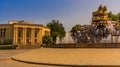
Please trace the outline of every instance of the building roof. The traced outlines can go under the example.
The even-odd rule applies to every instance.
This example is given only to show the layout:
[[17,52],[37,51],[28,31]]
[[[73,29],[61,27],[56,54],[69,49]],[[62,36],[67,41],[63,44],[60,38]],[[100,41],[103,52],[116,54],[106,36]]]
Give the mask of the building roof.
[[19,24],[32,24],[34,23],[22,20],[18,21],[14,20],[11,20],[7,23],[12,24],[16,23]]
[[0,26],[9,26],[14,25],[18,25],[31,26],[39,26],[44,27],[43,24],[33,24],[33,22],[30,22],[22,20],[18,21],[14,20],[11,20],[7,23],[9,24],[0,24]]

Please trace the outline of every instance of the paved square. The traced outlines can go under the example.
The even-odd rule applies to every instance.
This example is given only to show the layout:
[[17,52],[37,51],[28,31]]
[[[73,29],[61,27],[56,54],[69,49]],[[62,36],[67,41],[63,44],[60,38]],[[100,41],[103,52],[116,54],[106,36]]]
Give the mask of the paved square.
[[28,52],[16,55],[11,58],[13,58],[20,61],[23,61],[35,63],[40,63],[51,64],[66,65],[120,65],[120,49],[116,48],[112,49],[107,48],[109,49],[91,48],[93,49],[89,48],[85,49],[81,48],[71,48],[73,49],[65,48],[42,48]]

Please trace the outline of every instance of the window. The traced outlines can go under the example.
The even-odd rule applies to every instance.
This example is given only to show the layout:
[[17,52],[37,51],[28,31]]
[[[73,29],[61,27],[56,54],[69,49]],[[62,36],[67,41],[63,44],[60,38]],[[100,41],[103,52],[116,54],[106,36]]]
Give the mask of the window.
[[3,34],[3,38],[5,38],[5,36],[6,32],[4,30]]
[[35,37],[37,37],[37,31],[35,31]]
[[37,37],[39,30],[40,29],[35,29],[35,37]]
[[26,39],[26,43],[29,44],[29,39]]
[[6,28],[1,28],[0,31],[0,38],[5,38],[6,36]]
[[31,37],[31,29],[29,28],[27,28],[27,32],[26,35],[28,38]]
[[0,33],[1,33],[0,37],[2,38],[2,30]]
[[6,28],[4,28],[4,31],[6,31]]
[[18,37],[22,37],[22,35],[23,31],[22,33],[23,29],[22,28],[18,28]]
[[21,43],[21,39],[18,39],[18,43]]
[[34,42],[37,43],[37,39],[35,39]]
[[0,30],[2,31],[2,27]]
[[21,32],[19,30],[18,35],[18,37],[21,37]]

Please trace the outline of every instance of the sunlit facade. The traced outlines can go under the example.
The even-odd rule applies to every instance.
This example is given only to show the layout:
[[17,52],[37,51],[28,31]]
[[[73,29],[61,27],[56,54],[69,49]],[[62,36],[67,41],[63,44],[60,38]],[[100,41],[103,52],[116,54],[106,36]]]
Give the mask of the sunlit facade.
[[22,45],[32,45],[41,44],[42,42],[42,37],[45,35],[50,35],[50,29],[46,27],[45,27],[41,24],[34,24],[31,22],[21,21],[17,21],[11,20],[10,19],[9,24],[0,24],[0,41],[2,41],[6,39],[12,40],[13,42],[13,44]]

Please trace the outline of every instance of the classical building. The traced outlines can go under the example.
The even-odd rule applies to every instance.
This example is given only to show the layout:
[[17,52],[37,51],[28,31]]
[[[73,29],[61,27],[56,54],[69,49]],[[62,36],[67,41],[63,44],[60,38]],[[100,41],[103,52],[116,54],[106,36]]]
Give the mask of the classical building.
[[11,20],[10,19],[9,24],[0,24],[0,41],[2,41],[6,39],[12,40],[13,42],[13,44],[22,45],[28,45],[26,44],[31,45],[29,44],[33,45],[40,44],[42,43],[42,37],[45,35],[50,35],[50,29],[46,27],[45,27],[41,24],[33,24],[32,22],[28,22],[21,20],[23,21],[17,21]]

